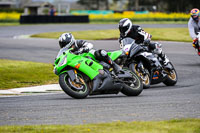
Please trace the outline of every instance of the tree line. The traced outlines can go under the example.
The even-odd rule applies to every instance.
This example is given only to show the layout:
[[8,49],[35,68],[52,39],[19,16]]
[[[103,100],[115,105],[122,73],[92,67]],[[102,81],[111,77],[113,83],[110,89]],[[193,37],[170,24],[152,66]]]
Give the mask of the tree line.
[[119,7],[113,10],[130,10],[137,11],[146,10],[150,10],[168,12],[188,12],[193,8],[200,8],[200,0],[78,0],[78,3],[84,6],[86,8],[84,9],[93,10],[109,10],[112,5],[116,4],[120,5],[120,9]]

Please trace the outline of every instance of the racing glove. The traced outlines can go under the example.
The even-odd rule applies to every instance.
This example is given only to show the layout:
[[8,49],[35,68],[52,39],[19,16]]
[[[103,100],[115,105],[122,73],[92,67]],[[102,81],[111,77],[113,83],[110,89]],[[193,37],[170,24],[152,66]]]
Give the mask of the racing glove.
[[83,48],[83,49],[82,53],[86,53],[89,52],[89,49],[90,48],[87,47]]
[[143,44],[144,42],[144,45],[149,45],[151,40],[149,37],[148,39],[144,40]]
[[197,48],[198,42],[198,38],[195,38],[193,41],[193,47],[196,48]]
[[89,52],[90,49],[87,47],[83,47],[79,49],[78,52],[80,54]]

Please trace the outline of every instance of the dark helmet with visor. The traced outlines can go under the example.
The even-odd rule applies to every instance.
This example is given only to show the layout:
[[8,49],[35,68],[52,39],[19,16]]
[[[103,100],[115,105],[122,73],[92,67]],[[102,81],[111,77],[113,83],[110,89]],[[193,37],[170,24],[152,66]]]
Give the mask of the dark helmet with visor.
[[123,36],[127,36],[127,35],[130,31],[132,27],[132,21],[131,23],[130,19],[126,18],[122,19],[119,21],[119,23],[118,27],[120,32]]

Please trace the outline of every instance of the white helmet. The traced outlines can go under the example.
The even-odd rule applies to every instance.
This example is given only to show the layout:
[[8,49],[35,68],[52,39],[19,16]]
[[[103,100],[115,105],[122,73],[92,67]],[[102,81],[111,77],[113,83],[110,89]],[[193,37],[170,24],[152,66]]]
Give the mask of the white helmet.
[[59,38],[59,42],[60,48],[66,47],[69,48],[73,45],[75,44],[76,46],[76,41],[74,37],[71,33],[63,33]]
[[119,23],[118,27],[120,32],[123,36],[127,36],[127,35],[130,31],[132,27],[132,21],[131,23],[130,19],[126,18],[122,19],[119,21]]

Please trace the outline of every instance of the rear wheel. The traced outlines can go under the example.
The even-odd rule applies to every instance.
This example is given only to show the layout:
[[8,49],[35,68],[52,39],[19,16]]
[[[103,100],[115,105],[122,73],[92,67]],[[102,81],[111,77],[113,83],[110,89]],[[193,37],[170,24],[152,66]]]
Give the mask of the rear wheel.
[[[167,74],[166,79],[167,80],[163,81],[164,84],[168,86],[174,86],[177,82],[178,79],[177,74],[175,69],[170,70],[168,69],[164,69],[165,73]],[[172,68],[174,68],[172,64],[173,63],[169,63],[170,66],[171,64]]]
[[70,96],[74,98],[80,99],[85,98],[89,95],[89,88],[83,77],[83,75],[79,73],[77,73],[77,76],[76,81],[72,81],[68,74],[66,73],[64,73],[60,75],[59,78],[59,83],[64,92]]
[[128,96],[137,96],[141,93],[143,89],[143,85],[141,80],[135,73],[128,70],[125,71],[129,71],[132,75],[133,78],[127,79],[124,80],[124,87],[121,91],[122,93]]
[[151,84],[150,79],[150,75],[147,69],[145,67],[144,70],[146,73],[147,74],[143,74],[141,71],[137,70],[137,64],[132,63],[129,67],[131,71],[135,72],[141,79],[143,84],[143,88],[145,89],[150,88],[150,82]]

